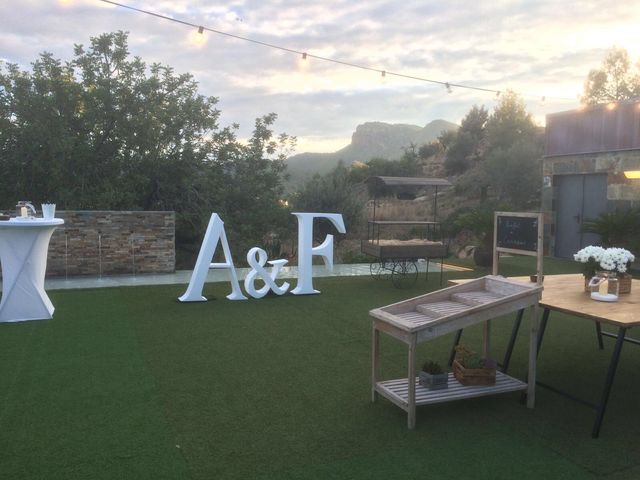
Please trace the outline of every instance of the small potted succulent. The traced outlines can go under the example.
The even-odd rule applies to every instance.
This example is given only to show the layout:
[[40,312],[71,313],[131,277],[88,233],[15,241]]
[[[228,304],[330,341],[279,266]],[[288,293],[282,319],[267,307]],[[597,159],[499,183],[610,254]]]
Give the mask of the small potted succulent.
[[419,383],[427,389],[434,390],[444,389],[448,387],[448,373],[443,370],[439,363],[432,361],[428,361],[423,364],[422,370],[419,374]]
[[453,365],[453,369],[454,377],[462,384],[466,386],[473,385],[494,385],[496,380],[497,361],[490,357],[482,357],[477,353],[464,345],[459,345],[455,347],[456,353]]

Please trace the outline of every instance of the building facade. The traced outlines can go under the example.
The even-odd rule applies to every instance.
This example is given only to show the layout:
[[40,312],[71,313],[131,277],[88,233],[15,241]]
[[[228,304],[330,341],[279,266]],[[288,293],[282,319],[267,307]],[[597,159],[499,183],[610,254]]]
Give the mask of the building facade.
[[542,208],[545,215],[545,242],[548,246],[547,253],[568,259],[578,250],[586,245],[600,243],[597,235],[582,232],[582,225],[585,221],[594,219],[603,213],[640,207],[640,179],[628,178],[625,172],[640,171],[640,100],[592,106],[582,109],[546,115],[546,145],[543,169]]

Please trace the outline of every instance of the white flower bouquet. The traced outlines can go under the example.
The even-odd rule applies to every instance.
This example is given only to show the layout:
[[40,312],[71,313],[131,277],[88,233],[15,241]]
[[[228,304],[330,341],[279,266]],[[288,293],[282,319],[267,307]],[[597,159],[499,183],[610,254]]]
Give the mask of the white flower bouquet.
[[603,247],[590,245],[582,249],[575,254],[574,255],[574,260],[585,264],[583,270],[584,276],[590,278],[594,276],[606,251]]
[[609,248],[605,249],[599,246],[588,246],[574,254],[574,260],[585,264],[583,273],[587,277],[591,277],[595,275],[596,270],[600,269],[613,272],[622,273],[627,272],[631,262],[635,260],[634,255],[628,250],[621,248]]
[[605,251],[600,260],[600,265],[602,269],[613,272],[622,273],[626,273],[630,267],[630,263],[634,261],[635,259],[634,255],[628,250],[621,248],[607,248]]

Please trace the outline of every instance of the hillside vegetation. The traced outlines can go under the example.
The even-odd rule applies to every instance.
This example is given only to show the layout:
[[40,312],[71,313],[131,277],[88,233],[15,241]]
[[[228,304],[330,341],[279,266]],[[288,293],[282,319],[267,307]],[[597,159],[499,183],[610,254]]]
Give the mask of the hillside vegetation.
[[[526,211],[539,208],[541,181],[541,159],[543,148],[543,129],[535,125],[521,98],[511,92],[505,92],[492,113],[483,106],[473,106],[463,119],[459,128],[441,131],[435,140],[417,145],[413,143],[405,144],[399,159],[384,158],[376,154],[366,161],[341,162],[326,174],[317,173],[301,185],[292,197],[293,208],[310,211],[331,211],[343,213],[352,239],[362,238],[371,193],[364,187],[364,181],[370,176],[379,175],[421,177],[445,177],[452,182],[454,188],[440,189],[438,193],[438,220],[442,221],[449,236],[460,236],[461,247],[468,243],[476,244],[487,240],[485,229],[479,220],[491,217],[494,210]],[[415,200],[402,200],[395,198],[383,198],[378,207],[378,213],[392,220],[394,215],[403,215],[394,219],[433,219],[434,189],[418,192]],[[359,144],[368,128],[358,128],[351,146]],[[473,228],[465,227],[464,223],[473,224]],[[444,125],[437,121],[432,123],[440,126]]]
[[400,159],[406,149],[412,146],[420,146],[435,141],[443,132],[456,131],[460,126],[444,120],[433,120],[423,127],[406,124],[391,124],[380,122],[367,122],[357,126],[350,144],[333,153],[303,153],[291,156],[286,161],[287,169],[290,176],[290,183],[295,185],[309,179],[315,174],[326,174],[336,167],[341,160],[347,167],[356,162],[364,163],[374,158],[380,158],[391,161]]

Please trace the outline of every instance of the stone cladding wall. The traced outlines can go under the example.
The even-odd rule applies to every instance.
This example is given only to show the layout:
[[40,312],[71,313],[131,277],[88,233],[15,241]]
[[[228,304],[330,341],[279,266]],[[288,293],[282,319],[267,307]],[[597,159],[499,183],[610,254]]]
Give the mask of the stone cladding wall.
[[175,212],[169,211],[57,211],[55,217],[65,219],[65,224],[54,231],[49,247],[47,269],[47,276],[108,275],[119,274],[166,273],[175,271]]

